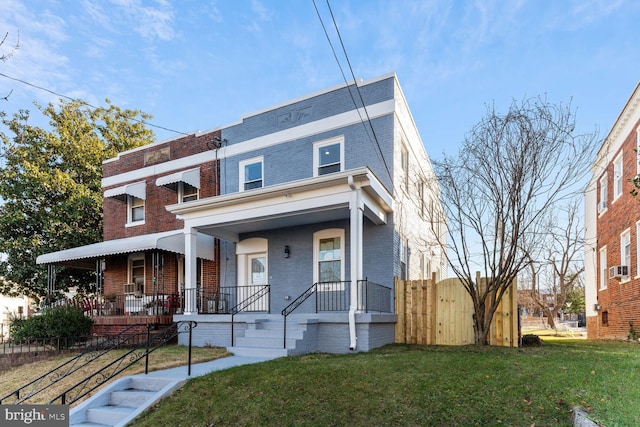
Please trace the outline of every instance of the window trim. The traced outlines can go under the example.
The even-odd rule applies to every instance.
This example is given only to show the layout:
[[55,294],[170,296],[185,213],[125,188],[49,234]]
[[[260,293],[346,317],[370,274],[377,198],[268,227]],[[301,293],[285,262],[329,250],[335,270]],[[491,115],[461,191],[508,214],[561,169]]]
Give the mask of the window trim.
[[[145,224],[146,218],[146,199],[141,199],[131,195],[127,195],[127,220],[126,227],[132,226],[136,226]],[[133,220],[133,209],[137,208],[142,207],[143,218],[140,220]],[[139,205],[134,205],[134,199],[142,201]]]
[[[621,152],[615,159],[613,162],[614,173],[613,182],[613,201],[616,201],[623,193],[623,180],[624,172],[623,153]],[[618,169],[619,164],[619,171]]]
[[[187,203],[191,201],[199,200],[200,197],[199,192],[199,188],[196,187],[184,182],[185,181],[180,181],[178,184],[177,188],[178,200],[178,204],[185,203]],[[184,200],[186,196],[193,196],[193,194],[190,194],[186,195],[185,192],[185,186],[188,185],[196,190],[195,191],[195,199],[186,201]]]
[[321,166],[328,166],[326,165],[321,165],[320,162],[319,150],[324,147],[339,144],[340,161],[338,162],[339,166],[339,172],[345,170],[344,143],[344,136],[340,136],[331,138],[320,141],[313,142],[313,176],[316,177],[324,175],[319,173]]
[[[631,274],[631,233],[629,228],[620,234],[620,265],[626,265],[628,274],[627,276],[622,278],[620,282],[625,282],[630,280]],[[628,248],[628,254],[625,253],[625,248]],[[624,245],[623,244],[625,238],[628,239]]]
[[409,192],[409,151],[404,142],[402,140],[400,147],[401,152],[400,155],[401,170],[403,175],[401,181],[404,185],[405,190]]
[[[345,230],[341,228],[333,228],[331,229],[326,229],[318,231],[313,234],[313,283],[319,283],[319,263],[320,241],[324,239],[335,238],[340,238],[340,281],[345,282],[345,265],[346,261],[345,256],[346,251]],[[329,289],[333,291],[339,290],[334,287],[334,288]]]
[[600,276],[599,290],[606,290],[608,286],[608,276],[607,253],[607,246],[602,246],[599,251],[599,269],[601,277]]
[[604,213],[608,208],[608,174],[605,172],[598,181],[599,185],[598,202],[598,208],[597,210],[598,214]]
[[[143,275],[142,276],[142,294],[144,294],[146,286],[146,258],[144,253],[136,253],[128,256],[127,265],[127,283],[131,284],[135,284],[133,274],[133,265],[134,261],[138,261],[142,260]],[[137,286],[134,286],[134,288],[137,292]]]
[[[242,192],[260,188],[264,188],[264,156],[259,156],[239,161],[238,165],[239,191]],[[261,170],[260,186],[255,188],[247,189],[245,187],[246,184],[252,182],[257,182],[257,180],[253,181],[245,181],[245,167],[249,165],[258,164],[259,162]]]

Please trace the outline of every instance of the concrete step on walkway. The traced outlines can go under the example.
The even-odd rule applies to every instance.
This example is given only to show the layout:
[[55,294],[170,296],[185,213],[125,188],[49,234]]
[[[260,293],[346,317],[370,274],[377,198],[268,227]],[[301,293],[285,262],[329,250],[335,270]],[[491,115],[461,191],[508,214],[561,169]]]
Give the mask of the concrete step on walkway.
[[188,379],[204,375],[213,372],[233,367],[266,361],[275,358],[266,356],[259,357],[251,356],[230,356],[224,358],[192,365],[190,376],[188,365],[151,372],[146,375],[129,376],[115,381],[95,395],[70,410],[70,426],[77,427],[106,427],[125,426],[146,409],[160,399],[170,394]]

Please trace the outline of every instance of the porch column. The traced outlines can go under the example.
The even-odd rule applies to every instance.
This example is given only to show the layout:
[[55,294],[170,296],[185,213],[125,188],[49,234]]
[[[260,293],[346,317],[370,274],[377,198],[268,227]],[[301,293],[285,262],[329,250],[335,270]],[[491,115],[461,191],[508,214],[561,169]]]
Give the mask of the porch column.
[[349,185],[352,190],[350,205],[350,275],[351,283],[350,292],[351,300],[349,314],[350,346],[351,351],[356,349],[357,341],[355,321],[355,313],[361,307],[361,303],[358,299],[358,282],[362,277],[363,253],[362,255],[363,239],[363,211],[364,209],[361,192],[361,188],[354,183],[352,177],[349,177]]
[[185,256],[184,260],[185,278],[185,286],[184,315],[197,314],[197,298],[196,294],[197,268],[197,236],[198,232],[196,228],[185,228],[184,232],[185,238]]

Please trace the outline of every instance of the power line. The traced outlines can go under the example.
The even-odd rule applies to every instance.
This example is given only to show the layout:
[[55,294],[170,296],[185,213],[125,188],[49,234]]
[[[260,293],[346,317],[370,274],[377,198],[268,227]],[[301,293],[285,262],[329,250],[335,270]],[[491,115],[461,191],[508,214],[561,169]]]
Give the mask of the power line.
[[[62,98],[64,98],[74,102],[78,102],[88,106],[95,109],[99,108],[85,101],[78,99],[73,98],[63,94],[58,93],[50,89],[34,84],[18,78],[12,77],[0,72],[0,76],[29,86],[52,94]],[[158,125],[142,120],[134,118],[129,118],[129,120],[144,124],[148,126],[160,129],[179,134],[186,136],[190,134],[183,132],[179,131]]]
[[367,128],[365,121],[361,114],[356,100],[353,95],[348,81],[338,58],[334,47],[331,41],[324,23],[317,7],[315,0],[312,0],[316,12],[334,56],[348,90],[357,112],[371,142],[371,135],[372,133],[382,162],[388,175],[393,183],[393,179],[390,170],[383,155],[381,147],[373,126],[354,74],[344,45],[336,22],[330,7],[329,0],[326,0],[331,14],[335,29],[339,38],[344,54],[350,69],[354,84],[367,118],[366,122],[368,123],[371,131],[371,134]]

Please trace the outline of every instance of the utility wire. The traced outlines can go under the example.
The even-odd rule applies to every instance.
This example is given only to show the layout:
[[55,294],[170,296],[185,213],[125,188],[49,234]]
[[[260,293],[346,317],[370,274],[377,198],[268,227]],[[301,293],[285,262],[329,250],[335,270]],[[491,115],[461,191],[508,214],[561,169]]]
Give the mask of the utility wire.
[[[85,101],[78,99],[73,98],[63,94],[61,94],[49,89],[23,80],[18,78],[12,77],[0,72],[0,76],[29,86],[52,94],[72,101],[81,103],[95,109],[99,108]],[[130,118],[129,120],[145,124],[145,125],[175,133],[183,135],[190,135],[190,134],[179,131],[158,125],[142,120],[134,118]]]
[[[367,117],[368,124],[378,149],[379,155],[381,159],[389,178],[393,181],[392,175],[382,152],[380,144],[371,123],[371,121],[365,104],[356,81],[348,56],[341,37],[328,0],[327,0],[327,4],[329,7],[335,28],[341,43],[343,51],[350,69],[356,91],[358,92],[361,103]],[[350,95],[357,112],[371,142],[371,135],[360,112],[357,102],[353,95],[348,81],[343,69],[337,56],[336,51],[332,43],[315,1],[316,0],[312,0],[316,12],[334,56]]]

